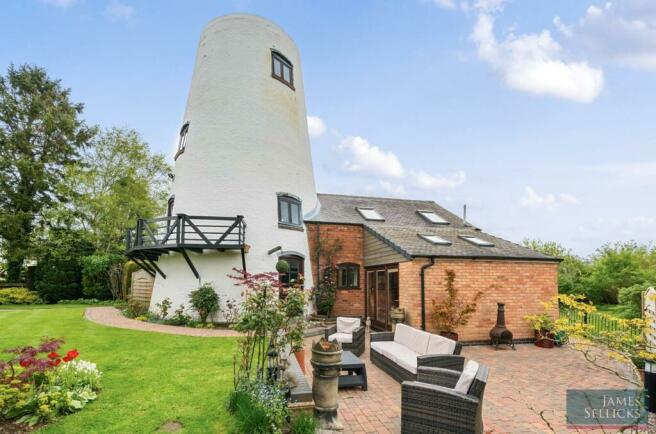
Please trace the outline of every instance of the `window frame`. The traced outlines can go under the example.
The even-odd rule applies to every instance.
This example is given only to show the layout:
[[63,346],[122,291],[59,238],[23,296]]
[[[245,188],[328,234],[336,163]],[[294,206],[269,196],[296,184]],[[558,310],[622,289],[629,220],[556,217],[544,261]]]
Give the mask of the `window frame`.
[[[371,207],[356,207],[357,212],[361,215],[362,218],[368,221],[385,221],[385,219],[375,208]],[[364,211],[372,211],[377,214],[379,218],[370,218],[365,215]]]
[[[346,289],[348,290],[359,289],[361,288],[360,284],[361,280],[360,275],[360,264],[356,263],[349,262],[345,262],[336,265],[337,277],[337,282],[336,289]],[[348,272],[349,269],[354,269],[357,282],[353,285],[342,285],[341,279],[341,275],[342,271]],[[347,281],[348,279],[348,273],[347,275]]]
[[[435,211],[431,210],[417,210],[417,212],[423,219],[429,223],[436,225],[449,225],[449,222],[447,221]],[[433,221],[429,219],[430,218],[425,215],[428,214],[432,214],[436,216],[440,221]]]
[[[297,196],[287,193],[277,193],[278,224],[279,228],[299,230],[303,232],[303,221],[302,200]],[[298,224],[293,223],[293,205],[298,206]],[[289,220],[288,222],[283,221],[282,216],[283,208],[287,206],[287,213]]]
[[[460,238],[469,243],[478,247],[482,247],[486,248],[495,247],[495,243],[476,236],[474,235],[459,235],[459,239]],[[477,241],[475,240],[480,240],[481,244]]]
[[[433,234],[426,234],[418,233],[419,237],[427,242],[431,243],[433,245],[448,246],[452,245],[452,242],[439,235]],[[436,237],[443,241],[434,241],[429,238],[430,237]]]
[[189,130],[190,122],[188,121],[182,125],[179,135],[177,151],[174,157],[174,161],[185,151],[187,142],[187,138]]
[[[294,67],[292,63],[288,58],[278,51],[274,49],[271,49],[271,76],[275,79],[286,85],[293,90],[295,90],[294,83]],[[280,62],[281,66],[280,75],[277,75],[275,71],[275,64],[276,60]],[[290,79],[289,81],[284,78],[284,73],[285,67],[288,68],[289,72]]]
[[[288,262],[290,266],[290,272],[284,273],[279,273],[279,280],[283,288],[289,288],[290,284],[289,283],[291,279],[291,266],[293,262],[298,263],[298,268],[297,275],[304,276],[304,266],[305,258],[298,255],[292,254],[288,254],[286,255],[282,255],[277,258],[280,260],[284,260]],[[287,283],[283,282],[282,276],[287,275]],[[303,285],[301,282],[301,288]]]

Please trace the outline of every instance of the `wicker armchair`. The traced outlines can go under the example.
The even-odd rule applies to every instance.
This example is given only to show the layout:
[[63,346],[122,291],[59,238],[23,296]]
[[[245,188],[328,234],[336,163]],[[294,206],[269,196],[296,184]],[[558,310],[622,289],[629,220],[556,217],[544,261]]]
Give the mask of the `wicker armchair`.
[[484,390],[488,379],[489,368],[480,364],[476,375],[466,395],[453,390],[460,376],[460,372],[445,369],[422,367],[418,368],[418,376],[417,381],[406,381],[402,383],[402,409],[401,430],[404,434],[419,433],[425,434],[432,433],[483,433],[482,407]]
[[[458,371],[462,371],[465,358],[460,355],[462,348],[462,344],[457,341],[453,355],[435,354],[421,355],[417,356],[417,370],[421,367],[434,367],[448,369]],[[409,381],[413,381],[417,379],[417,375],[401,366],[397,363],[384,355],[372,349],[370,351],[370,359],[372,363],[384,371],[398,382]],[[394,332],[372,332],[370,335],[370,342],[385,341],[394,341]]]
[[[355,355],[359,357],[364,351],[365,341],[365,328],[362,324],[354,330],[352,334],[352,342],[341,342],[342,348],[343,350],[352,352]],[[325,330],[325,339],[328,340],[330,336],[337,333],[337,324],[326,329]]]

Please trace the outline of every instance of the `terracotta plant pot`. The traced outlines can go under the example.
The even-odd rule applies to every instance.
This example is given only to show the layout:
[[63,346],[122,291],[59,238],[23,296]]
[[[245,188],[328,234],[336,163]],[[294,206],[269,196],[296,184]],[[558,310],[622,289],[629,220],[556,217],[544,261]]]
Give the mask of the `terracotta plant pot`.
[[306,373],[305,360],[305,351],[306,350],[302,349],[300,350],[295,352],[294,354],[304,374]]
[[555,344],[555,334],[551,332],[547,332],[546,330],[540,331],[535,330],[534,335],[536,340],[535,345],[542,348],[553,348]]
[[455,341],[458,341],[458,333],[454,332],[445,331],[441,331],[440,330],[439,335]]

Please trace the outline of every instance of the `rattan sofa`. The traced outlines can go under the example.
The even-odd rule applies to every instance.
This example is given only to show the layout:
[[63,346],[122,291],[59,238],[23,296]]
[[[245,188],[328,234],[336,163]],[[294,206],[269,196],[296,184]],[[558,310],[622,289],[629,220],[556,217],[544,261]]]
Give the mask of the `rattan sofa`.
[[[422,366],[443,368],[461,371],[464,365],[464,357],[460,355],[462,344],[458,342],[454,342],[437,335],[433,335],[423,331],[415,329],[403,324],[398,324],[395,332],[375,332],[370,334],[370,358],[371,362],[399,382],[406,381],[413,381],[417,379],[417,369]],[[395,346],[401,345],[410,347],[411,353],[402,348],[398,349],[404,353],[397,355],[384,352],[376,342],[395,342]],[[432,352],[429,348],[428,343],[431,339],[435,341],[448,340],[453,348],[450,352]],[[406,333],[410,330],[411,336],[411,342],[404,342],[398,334],[395,339],[395,334]]]
[[418,368],[417,381],[406,381],[402,383],[402,405],[401,432],[405,434],[425,433],[483,433],[482,407],[483,403],[483,396],[489,373],[489,368],[478,364],[478,370],[466,394],[454,390],[460,376],[461,372],[446,369],[422,367]]
[[[365,327],[361,324],[361,320],[358,318],[344,317],[337,317],[337,324],[325,330],[325,340],[338,340],[341,344],[343,350],[352,352],[354,355],[359,356],[364,352],[365,342]],[[349,333],[345,333],[339,326],[344,326],[343,323],[348,321],[357,321],[357,326]],[[343,339],[340,337],[350,334],[350,339]]]

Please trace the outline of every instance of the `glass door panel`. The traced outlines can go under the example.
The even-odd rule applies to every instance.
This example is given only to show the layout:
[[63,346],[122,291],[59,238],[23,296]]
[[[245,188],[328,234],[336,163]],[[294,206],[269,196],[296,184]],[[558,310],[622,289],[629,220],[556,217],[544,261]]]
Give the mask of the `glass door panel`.
[[376,322],[379,326],[385,327],[387,322],[388,299],[387,295],[386,274],[386,270],[377,270],[376,273],[376,314],[375,318]]
[[373,322],[375,317],[376,307],[375,291],[376,287],[376,280],[374,271],[367,271],[366,287],[367,289],[367,313]]
[[387,272],[387,283],[389,295],[389,307],[388,312],[387,324],[391,324],[391,318],[389,318],[390,312],[391,314],[391,309],[399,307],[399,282],[398,278],[399,274],[397,269],[388,269]]

